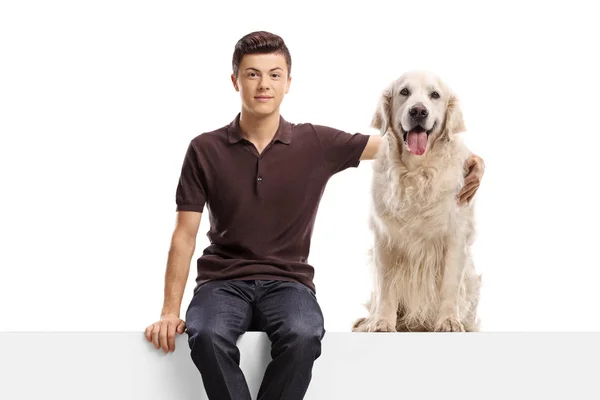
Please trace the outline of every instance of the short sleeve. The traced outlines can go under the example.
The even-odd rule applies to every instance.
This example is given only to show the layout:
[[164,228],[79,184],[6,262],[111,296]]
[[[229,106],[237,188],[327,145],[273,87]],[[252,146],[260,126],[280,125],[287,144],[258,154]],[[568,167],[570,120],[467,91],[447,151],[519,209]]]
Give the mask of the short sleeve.
[[337,129],[325,126],[318,125],[314,125],[315,130],[321,144],[326,160],[330,167],[331,173],[334,174],[351,167],[357,167],[360,163],[360,158],[366,146],[369,139],[369,135],[358,133],[353,134]]
[[193,142],[190,142],[185,155],[176,192],[176,211],[191,211],[202,212],[207,201],[206,190],[206,182],[204,172],[200,160],[200,156]]

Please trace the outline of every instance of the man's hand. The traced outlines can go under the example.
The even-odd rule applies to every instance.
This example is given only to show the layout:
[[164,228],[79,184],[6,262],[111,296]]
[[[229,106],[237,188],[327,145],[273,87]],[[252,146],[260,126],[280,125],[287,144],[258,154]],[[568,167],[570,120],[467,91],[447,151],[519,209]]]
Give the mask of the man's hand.
[[182,334],[185,330],[185,322],[176,315],[172,314],[164,314],[159,321],[147,327],[145,331],[145,336],[148,341],[153,343],[154,347],[157,349],[161,348],[166,355],[169,351],[173,352],[175,349],[175,334],[177,333]]
[[465,168],[469,171],[465,179],[464,185],[461,191],[457,197],[459,205],[463,205],[469,203],[475,195],[478,189],[485,170],[485,165],[483,159],[474,154],[465,162]]

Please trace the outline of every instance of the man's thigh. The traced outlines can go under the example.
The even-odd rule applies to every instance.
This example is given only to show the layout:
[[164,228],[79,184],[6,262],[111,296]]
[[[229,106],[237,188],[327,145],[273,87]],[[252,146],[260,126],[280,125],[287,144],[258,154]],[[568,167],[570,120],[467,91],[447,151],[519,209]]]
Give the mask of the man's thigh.
[[194,295],[188,307],[185,318],[187,332],[191,335],[199,333],[211,336],[216,334],[220,336],[224,335],[231,339],[235,339],[249,328],[253,316],[252,305],[254,295],[252,287],[248,282],[232,280],[230,281],[210,281],[200,286]]
[[295,282],[281,281],[257,281],[255,320],[258,330],[266,332],[272,340],[277,340],[283,336],[291,334],[295,336],[301,336],[322,339],[325,333],[323,314],[314,292],[304,285]]

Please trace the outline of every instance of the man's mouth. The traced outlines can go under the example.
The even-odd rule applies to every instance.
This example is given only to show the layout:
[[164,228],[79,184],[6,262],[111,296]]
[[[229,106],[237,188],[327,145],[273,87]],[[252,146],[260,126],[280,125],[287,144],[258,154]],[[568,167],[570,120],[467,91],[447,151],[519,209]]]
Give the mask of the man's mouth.
[[423,126],[417,125],[410,130],[406,132],[402,126],[401,128],[404,142],[406,145],[409,151],[415,155],[421,156],[425,153],[427,146],[428,138],[431,133],[434,129],[436,125],[435,122],[431,129],[427,130]]
[[267,101],[273,98],[274,97],[266,96],[255,96],[255,99],[261,101]]

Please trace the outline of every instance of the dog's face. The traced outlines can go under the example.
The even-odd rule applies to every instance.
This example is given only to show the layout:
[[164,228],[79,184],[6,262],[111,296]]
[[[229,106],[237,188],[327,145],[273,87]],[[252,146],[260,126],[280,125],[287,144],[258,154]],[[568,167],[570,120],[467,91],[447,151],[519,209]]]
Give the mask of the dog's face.
[[377,111],[374,116],[372,125],[381,130],[382,135],[389,133],[394,134],[407,150],[414,155],[422,156],[435,141],[445,136],[449,136],[464,130],[464,122],[455,96],[443,81],[431,73],[420,71],[415,71],[404,74],[396,80],[384,91]]

